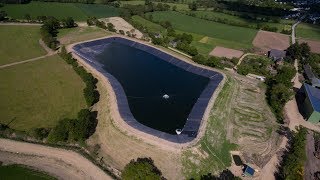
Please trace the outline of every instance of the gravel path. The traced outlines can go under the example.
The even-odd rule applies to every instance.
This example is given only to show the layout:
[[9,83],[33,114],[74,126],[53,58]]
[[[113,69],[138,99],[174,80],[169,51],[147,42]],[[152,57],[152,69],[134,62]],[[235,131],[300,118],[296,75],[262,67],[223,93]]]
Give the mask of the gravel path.
[[88,160],[79,154],[75,152],[68,150],[50,147],[34,144],[21,142],[5,139],[0,139],[0,160],[6,164],[21,164],[26,165],[45,172],[60,179],[104,179],[106,180],[113,179],[98,167]]

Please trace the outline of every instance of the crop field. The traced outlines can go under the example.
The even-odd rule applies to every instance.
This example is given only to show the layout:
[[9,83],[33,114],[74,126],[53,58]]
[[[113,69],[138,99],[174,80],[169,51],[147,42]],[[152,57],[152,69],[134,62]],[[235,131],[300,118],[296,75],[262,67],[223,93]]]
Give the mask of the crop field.
[[112,34],[100,28],[94,27],[75,27],[77,28],[64,29],[60,29],[58,35],[58,39],[60,43],[65,45],[70,44],[77,42],[94,39],[97,38],[103,37]]
[[132,20],[135,22],[139,23],[146,27],[153,32],[164,32],[165,30],[161,25],[157,24],[145,19],[144,18],[140,16],[134,15],[133,17],[132,15]]
[[32,1],[31,3],[25,4],[8,4],[1,8],[0,9],[5,11],[10,17],[18,19],[24,19],[25,15],[28,14],[34,19],[38,16],[44,15],[48,16],[52,16],[60,19],[68,17],[72,17],[78,21],[84,21],[90,16],[94,16],[98,18],[115,16],[119,16],[118,9],[113,7],[99,4],[86,4],[68,3],[44,2],[40,2]]
[[226,83],[216,100],[215,104],[211,111],[204,137],[200,141],[196,146],[185,151],[182,156],[183,172],[186,178],[192,178],[199,179],[199,175],[211,173],[216,173],[226,168],[231,165],[231,156],[228,151],[237,149],[245,153],[247,163],[254,163],[261,167],[269,160],[271,155],[275,152],[278,136],[275,132],[276,128],[276,120],[264,99],[264,87],[260,87],[258,80],[252,80],[239,76],[232,78],[229,75]]
[[182,31],[195,33],[215,38],[229,41],[236,42],[246,45],[251,45],[254,38],[257,32],[257,30],[247,28],[232,26],[224,24],[209,21],[189,16],[185,15],[175,12],[170,11],[168,12],[156,12],[152,13],[154,19],[158,21],[164,21],[166,20],[172,23],[174,28]]
[[19,165],[10,165],[6,166],[0,166],[0,178],[3,179],[26,179],[48,180],[52,180],[56,179],[52,177],[41,172],[36,171]]
[[231,15],[219,12],[209,11],[191,11],[191,13],[195,15],[195,17],[199,18],[216,19],[222,19],[231,23],[242,25],[248,25],[252,28],[257,28],[257,24],[260,23],[268,25],[272,27],[277,27],[279,33],[283,28],[284,30],[285,25],[290,25],[293,23],[289,21],[280,21],[280,23],[275,23],[265,22],[250,20],[236,16]]
[[302,23],[297,26],[297,30],[296,31],[297,37],[305,38],[307,39],[320,40],[320,26],[318,25],[314,25],[306,24]]
[[58,55],[54,55],[41,60],[0,69],[0,97],[1,101],[0,106],[0,123],[9,124],[9,127],[19,130],[24,130],[28,131],[32,128],[41,127],[51,127],[55,126],[57,122],[63,118],[75,118],[79,110],[86,107],[86,105],[82,90],[84,89],[85,85],[79,76],[74,71],[71,66],[65,63]]
[[6,64],[10,63],[24,60],[40,56],[46,54],[46,51],[41,47],[39,43],[40,35],[40,26],[19,26],[1,25],[0,30],[0,39],[1,37],[0,46],[0,65]]

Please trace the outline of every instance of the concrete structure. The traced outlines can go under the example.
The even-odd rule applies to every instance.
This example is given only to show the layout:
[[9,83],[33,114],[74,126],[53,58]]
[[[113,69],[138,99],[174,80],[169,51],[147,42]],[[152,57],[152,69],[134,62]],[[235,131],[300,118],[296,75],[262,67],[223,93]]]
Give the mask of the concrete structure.
[[304,112],[303,112],[307,121],[314,123],[318,123],[320,120],[320,89],[319,89],[308,84],[304,83],[301,89],[299,90],[302,92],[303,96],[304,99],[301,107],[302,107]]

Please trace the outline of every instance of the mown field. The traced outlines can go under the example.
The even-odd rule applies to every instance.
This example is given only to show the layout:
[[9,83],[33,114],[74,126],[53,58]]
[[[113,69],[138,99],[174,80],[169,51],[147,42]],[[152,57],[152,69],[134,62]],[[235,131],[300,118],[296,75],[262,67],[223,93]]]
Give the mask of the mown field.
[[28,59],[44,55],[46,54],[46,51],[41,47],[39,43],[40,35],[40,26],[10,26],[0,25],[0,39],[1,37],[0,46],[0,65],[11,63]]
[[97,38],[103,37],[112,34],[100,28],[96,27],[75,27],[77,28],[64,29],[60,29],[58,35],[58,39],[60,43],[64,45],[71,44],[77,42],[94,39]]
[[257,28],[257,25],[258,23],[270,26],[271,27],[275,27],[279,30],[276,32],[281,32],[285,27],[287,25],[292,26],[290,25],[294,22],[290,21],[281,20],[280,23],[262,22],[263,21],[250,20],[236,16],[231,15],[223,13],[211,11],[193,11],[189,13],[195,14],[194,15],[195,17],[200,18],[205,18],[211,20],[217,19],[221,19],[226,21],[226,23],[231,23],[236,24],[249,26],[252,28]]
[[86,105],[82,90],[84,89],[85,85],[78,75],[74,71],[71,66],[65,63],[58,55],[54,55],[45,59],[0,69],[0,97],[1,101],[0,106],[0,123],[9,124],[9,127],[19,130],[30,130],[31,128],[42,127],[51,127],[55,126],[57,122],[63,118],[75,118],[79,110],[86,107]]
[[195,33],[214,38],[228,41],[237,42],[246,45],[252,45],[252,41],[257,33],[257,30],[246,28],[234,26],[213,22],[197,18],[181,14],[177,12],[170,11],[168,12],[152,12],[153,19],[157,21],[164,21],[166,20],[171,22],[174,28],[182,31]]
[[164,32],[165,30],[165,28],[164,28],[160,25],[152,22],[141,17],[142,16],[135,15],[133,16],[132,17],[132,21],[138,23],[139,23],[148,28],[148,30],[152,31],[153,32]]
[[26,180],[52,180],[57,179],[41,172],[36,171],[19,165],[9,165],[7,166],[0,166],[0,179],[7,180],[23,179]]
[[40,2],[32,1],[31,3],[25,4],[6,4],[4,7],[0,8],[0,10],[4,10],[10,17],[18,19],[24,19],[26,14],[30,14],[32,18],[36,18],[38,16],[43,16],[41,15],[49,16],[53,16],[59,19],[68,17],[72,17],[78,21],[84,21],[90,16],[94,16],[98,18],[115,16],[119,15],[118,9],[113,7],[100,4],[89,4],[67,3],[45,2]]
[[307,39],[320,40],[320,26],[318,25],[314,25],[302,23],[298,25],[296,31],[296,36],[299,37],[305,38]]

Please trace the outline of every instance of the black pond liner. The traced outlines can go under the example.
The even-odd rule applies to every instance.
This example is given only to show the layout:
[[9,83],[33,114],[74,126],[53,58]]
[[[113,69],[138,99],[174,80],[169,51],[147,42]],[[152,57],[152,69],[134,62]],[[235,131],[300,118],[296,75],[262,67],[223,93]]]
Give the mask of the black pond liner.
[[[78,44],[73,47],[74,52],[107,78],[109,81],[116,95],[118,108],[120,114],[122,118],[127,124],[136,129],[168,141],[176,143],[186,143],[191,141],[196,138],[203,117],[211,97],[223,78],[223,74],[192,65],[157,49],[131,40],[119,37],[108,37],[110,38],[101,39]],[[209,82],[194,105],[184,126],[182,133],[179,135],[175,134],[175,135],[153,129],[138,122],[131,113],[128,103],[127,98],[121,85],[116,78],[109,73],[102,69],[102,65],[94,60],[94,57],[102,52],[111,42],[116,42],[142,50],[172,64],[189,72],[209,78]],[[88,48],[91,51],[87,51]]]

